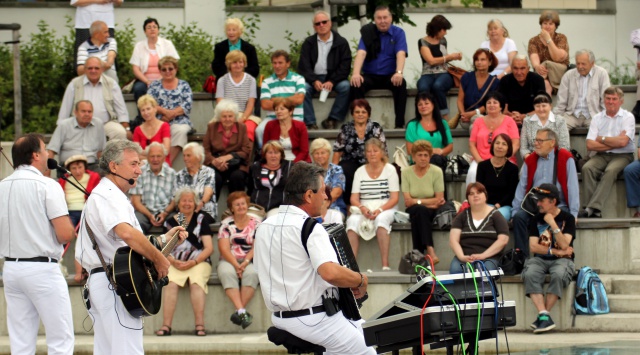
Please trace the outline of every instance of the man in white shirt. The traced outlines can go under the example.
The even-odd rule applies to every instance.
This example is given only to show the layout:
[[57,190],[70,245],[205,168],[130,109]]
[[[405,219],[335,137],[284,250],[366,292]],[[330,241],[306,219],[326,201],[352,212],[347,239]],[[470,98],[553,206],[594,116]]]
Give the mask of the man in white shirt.
[[258,272],[263,298],[268,309],[273,313],[271,319],[275,326],[311,343],[325,347],[327,354],[376,354],[375,349],[366,346],[362,332],[361,321],[349,321],[341,311],[331,315],[331,310],[326,309],[322,298],[334,298],[338,291],[337,287],[350,288],[357,299],[365,295],[368,282],[367,276],[344,267],[339,264],[326,231],[321,225],[315,225],[308,238],[306,251],[302,243],[301,232],[306,219],[320,215],[325,196],[324,170],[316,165],[300,162],[291,168],[285,189],[289,205],[281,205],[279,214],[267,219],[257,228],[254,249],[254,265]]
[[0,225],[0,256],[5,259],[3,270],[4,293],[7,309],[7,324],[12,354],[35,354],[39,326],[41,319],[45,328],[48,354],[73,354],[74,346],[73,320],[68,287],[58,264],[63,252],[63,244],[70,242],[74,236],[74,229],[69,218],[64,193],[60,185],[54,180],[42,175],[47,171],[47,161],[48,157],[42,137],[36,134],[28,134],[17,139],[12,148],[12,158],[16,168],[14,173],[0,182]]

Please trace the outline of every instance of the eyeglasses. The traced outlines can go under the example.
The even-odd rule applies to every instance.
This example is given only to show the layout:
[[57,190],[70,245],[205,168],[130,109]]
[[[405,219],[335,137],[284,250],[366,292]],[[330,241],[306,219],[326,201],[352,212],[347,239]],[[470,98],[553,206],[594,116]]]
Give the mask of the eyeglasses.
[[159,27],[154,25],[150,25],[150,26],[145,27],[145,29],[159,29]]
[[546,141],[550,141],[552,139],[534,139],[534,143],[542,144],[542,143]]
[[490,145],[492,144],[493,132],[490,132],[488,138],[488,144]]
[[172,67],[168,67],[166,68],[162,68],[160,69],[162,73],[163,72],[171,72],[175,70],[176,69]]
[[313,24],[317,27],[319,27],[321,25],[325,25],[330,21],[328,20],[324,20],[322,21],[316,22]]

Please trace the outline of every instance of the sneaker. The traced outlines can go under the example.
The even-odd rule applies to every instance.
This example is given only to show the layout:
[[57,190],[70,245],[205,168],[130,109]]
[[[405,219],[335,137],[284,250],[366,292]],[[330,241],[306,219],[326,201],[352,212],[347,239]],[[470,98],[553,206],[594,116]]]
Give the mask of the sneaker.
[[241,319],[241,325],[243,329],[245,329],[250,325],[251,325],[253,318],[253,316],[247,312],[243,313],[244,314],[239,315]]
[[593,212],[590,216],[590,218],[602,218],[602,215],[600,210],[594,209],[593,208]]
[[230,319],[233,323],[237,325],[241,325],[242,323],[242,315],[241,315],[236,312],[235,312],[231,315]]
[[539,316],[538,316],[535,321],[531,324],[530,323],[530,328],[534,330],[536,330],[538,327],[540,323],[540,319]]
[[555,328],[556,326],[549,314],[541,314],[543,315],[539,315],[538,320],[539,320],[538,327],[532,332],[535,334],[546,332]]
[[588,218],[590,217],[589,212],[585,209],[583,209],[579,211],[578,216],[580,218]]

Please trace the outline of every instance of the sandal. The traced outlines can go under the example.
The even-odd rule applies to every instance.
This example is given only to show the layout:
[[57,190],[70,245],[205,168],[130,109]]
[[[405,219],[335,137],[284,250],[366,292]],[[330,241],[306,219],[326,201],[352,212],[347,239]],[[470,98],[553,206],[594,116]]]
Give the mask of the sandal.
[[171,336],[172,334],[172,329],[171,327],[167,325],[163,325],[160,329],[156,331],[156,335],[159,336]]
[[206,336],[207,334],[205,330],[204,325],[196,325],[195,328],[194,335],[199,336]]

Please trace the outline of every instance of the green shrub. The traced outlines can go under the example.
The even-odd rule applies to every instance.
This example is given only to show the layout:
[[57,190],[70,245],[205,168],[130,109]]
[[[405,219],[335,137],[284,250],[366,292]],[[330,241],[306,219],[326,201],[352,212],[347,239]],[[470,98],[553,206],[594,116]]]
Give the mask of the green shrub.
[[127,19],[121,29],[115,32],[115,37],[117,44],[118,53],[116,59],[116,68],[120,86],[123,86],[127,83],[135,78],[129,61],[136,43],[134,26],[129,18]]
[[0,76],[0,109],[2,113],[2,117],[0,121],[0,140],[4,141],[13,139],[13,129],[12,125],[14,114],[13,68],[13,55],[9,48],[5,45],[0,45],[0,73],[2,73]]
[[177,27],[170,23],[164,33],[167,39],[171,40],[180,56],[179,78],[186,81],[190,84],[192,91],[198,92],[202,91],[202,86],[208,76],[212,74],[210,66],[213,56],[213,37],[196,26],[195,21],[186,26]]

